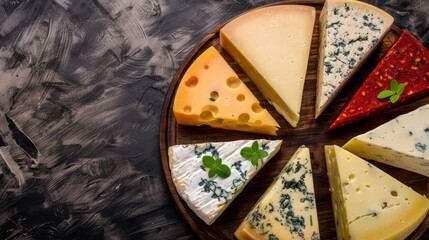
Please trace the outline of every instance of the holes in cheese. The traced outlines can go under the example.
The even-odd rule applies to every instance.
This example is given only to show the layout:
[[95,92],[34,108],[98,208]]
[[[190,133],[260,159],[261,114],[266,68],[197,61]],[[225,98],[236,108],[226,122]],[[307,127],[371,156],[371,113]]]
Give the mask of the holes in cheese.
[[262,108],[258,100],[228,64],[217,50],[213,47],[210,47],[200,55],[199,55],[186,71],[180,82],[174,99],[173,112],[176,120],[178,124],[197,126],[208,126],[225,129],[251,132],[275,135],[279,125],[266,109]]
[[326,161],[332,202],[336,224],[337,235],[337,239],[404,239],[417,228],[417,227],[424,219],[429,209],[429,200],[375,166],[338,146],[325,146]]

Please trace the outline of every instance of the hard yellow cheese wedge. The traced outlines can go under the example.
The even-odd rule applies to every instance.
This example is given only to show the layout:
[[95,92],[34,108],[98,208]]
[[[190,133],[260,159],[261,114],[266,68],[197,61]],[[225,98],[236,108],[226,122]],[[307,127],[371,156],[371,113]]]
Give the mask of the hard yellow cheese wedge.
[[265,97],[292,126],[296,127],[299,120],[303,89],[305,80],[316,13],[314,8],[309,6],[289,5],[278,5],[254,10],[238,17],[225,25],[220,31],[220,44],[239,64]]
[[429,209],[429,200],[370,163],[356,156],[340,147],[335,146],[325,146],[325,153],[333,208],[336,225],[337,239],[404,239],[415,230],[425,217]]
[[207,125],[216,128],[235,130],[275,135],[279,125],[266,109],[262,108],[258,100],[241,80],[220,54],[214,47],[210,47],[197,58],[188,69],[184,75],[178,87],[175,97],[173,107],[173,113],[178,124],[198,126]]
[[274,181],[248,214],[235,232],[235,236],[240,240],[250,239],[259,239],[263,240],[276,239],[307,239],[316,240],[320,239],[317,211],[311,164],[310,153],[309,149],[302,145],[296,152],[282,170]]
[[319,19],[320,38],[318,68],[317,73],[317,87],[315,113],[317,119],[353,75],[362,65],[381,41],[384,35],[386,34],[394,20],[392,16],[378,8],[364,2],[352,0],[326,0]]

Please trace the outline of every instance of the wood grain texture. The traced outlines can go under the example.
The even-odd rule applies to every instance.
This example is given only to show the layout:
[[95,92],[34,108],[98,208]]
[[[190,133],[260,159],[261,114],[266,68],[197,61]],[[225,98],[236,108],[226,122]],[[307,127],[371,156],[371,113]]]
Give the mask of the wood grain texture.
[[[326,168],[323,147],[328,144],[342,145],[353,136],[363,133],[397,116],[429,102],[428,98],[401,107],[373,118],[339,129],[329,134],[324,131],[329,125],[385,52],[397,38],[401,30],[394,25],[384,39],[381,45],[373,54],[326,110],[319,119],[314,120],[314,108],[319,35],[318,20],[316,20],[313,36],[302,105],[300,121],[295,129],[288,124],[262,96],[255,86],[240,68],[222,48],[219,43],[218,31],[221,26],[212,33],[208,35],[192,49],[190,53],[180,66],[171,84],[162,110],[160,130],[160,141],[162,165],[169,189],[178,210],[200,238],[205,239],[233,239],[233,233],[248,212],[299,146],[307,145],[312,153],[312,163],[321,239],[336,239],[335,230]],[[191,211],[177,193],[171,178],[168,163],[167,148],[172,145],[213,141],[226,141],[242,139],[255,139],[257,138],[284,139],[281,151],[264,167],[214,224],[208,226]],[[213,46],[218,50],[249,88],[280,124],[281,128],[276,137],[250,133],[223,130],[206,127],[194,127],[177,125],[172,112],[172,105],[176,89],[182,76],[192,61],[209,46]],[[373,162],[377,166],[420,193],[429,195],[429,185],[427,177],[379,163]],[[315,6],[319,17],[323,1],[295,1],[292,3],[300,3]],[[425,228],[422,224],[422,228],[415,232],[409,239],[416,239],[425,232]]]

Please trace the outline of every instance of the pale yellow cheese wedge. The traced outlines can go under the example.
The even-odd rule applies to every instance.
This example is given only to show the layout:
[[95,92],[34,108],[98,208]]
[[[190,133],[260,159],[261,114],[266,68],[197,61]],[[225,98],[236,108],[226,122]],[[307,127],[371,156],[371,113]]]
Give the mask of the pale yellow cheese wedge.
[[296,127],[299,120],[303,92],[316,13],[314,7],[298,5],[277,5],[254,10],[239,16],[228,23],[220,30],[220,44],[238,63],[266,98],[285,119],[289,122],[291,126]]
[[275,135],[279,125],[266,109],[262,108],[258,100],[232,69],[221,55],[214,47],[210,47],[205,51],[193,62],[184,75],[178,87],[175,97],[173,107],[173,113],[178,124],[197,126],[206,125],[216,128],[251,132]]
[[412,189],[368,162],[356,156],[340,147],[334,145],[325,147],[326,162],[329,180],[332,203],[336,225],[337,239],[372,239],[376,240],[387,239],[404,239],[416,229],[425,217],[429,209],[429,200]]
[[259,239],[263,240],[276,239],[280,240],[285,239],[303,239],[316,240],[320,239],[317,211],[311,164],[310,152],[307,147],[301,146],[295,153],[287,163],[277,177],[251,210],[234,233],[238,240],[254,240]]

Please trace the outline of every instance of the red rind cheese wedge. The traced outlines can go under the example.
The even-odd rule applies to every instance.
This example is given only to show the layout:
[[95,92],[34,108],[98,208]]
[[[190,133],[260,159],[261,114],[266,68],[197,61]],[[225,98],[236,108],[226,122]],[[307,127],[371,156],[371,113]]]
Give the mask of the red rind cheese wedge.
[[[348,103],[343,109],[327,130],[328,132],[352,123],[354,123],[377,114],[378,112],[389,110],[404,102],[420,98],[429,93],[429,51],[409,32],[404,30],[398,39],[383,57],[377,66],[370,74]],[[392,103],[389,98],[379,99],[377,97],[382,90],[390,90],[390,84],[394,78],[399,84],[404,83],[404,90],[396,102]]]

